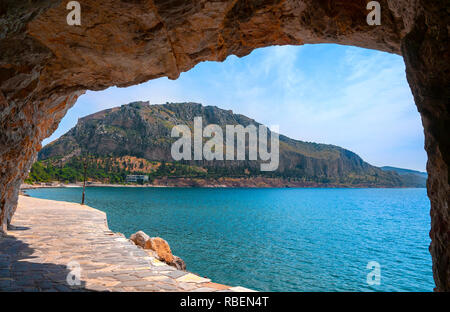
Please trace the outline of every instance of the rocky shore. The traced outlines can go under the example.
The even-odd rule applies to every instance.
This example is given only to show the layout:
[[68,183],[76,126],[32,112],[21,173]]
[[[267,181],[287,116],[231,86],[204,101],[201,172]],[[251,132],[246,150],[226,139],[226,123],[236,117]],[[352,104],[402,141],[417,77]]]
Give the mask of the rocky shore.
[[144,249],[149,255],[158,259],[170,265],[175,267],[179,270],[186,270],[186,265],[184,261],[179,257],[172,254],[169,244],[163,239],[159,237],[150,237],[142,231],[139,231],[131,235],[129,239],[135,244],[140,247]]
[[[214,188],[375,188],[395,188],[391,186],[376,186],[364,183],[348,185],[349,184],[322,183],[274,178],[261,177],[241,178],[236,178],[222,177],[224,178],[212,179],[190,178],[164,178],[156,179],[150,184],[114,184],[98,182],[88,182],[85,187],[191,187]],[[40,188],[78,187],[84,186],[81,182],[72,183],[48,182],[46,183],[22,184],[20,188],[22,190]],[[398,189],[403,187],[394,187]]]
[[109,230],[105,213],[87,206],[73,203],[19,196],[18,208],[12,222],[12,226],[5,237],[0,237],[0,291],[117,291],[121,292],[146,291],[179,291],[184,292],[189,291],[229,291],[234,292],[251,290],[241,287],[235,287],[214,283],[209,279],[186,271],[182,260],[173,255],[167,242],[157,237],[151,238],[141,231],[131,236],[131,240]]

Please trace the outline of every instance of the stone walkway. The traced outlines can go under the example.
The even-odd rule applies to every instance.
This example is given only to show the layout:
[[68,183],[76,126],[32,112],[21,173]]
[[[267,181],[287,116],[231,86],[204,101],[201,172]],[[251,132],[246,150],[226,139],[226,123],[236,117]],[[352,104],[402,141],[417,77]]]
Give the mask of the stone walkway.
[[211,282],[210,280],[185,271],[181,271],[154,258],[120,234],[111,232],[108,227],[105,213],[87,206],[71,203],[39,199],[24,196],[20,196],[17,210],[12,223],[15,229],[8,231],[8,236],[0,238],[0,291],[206,291],[251,291],[242,287],[231,287]]

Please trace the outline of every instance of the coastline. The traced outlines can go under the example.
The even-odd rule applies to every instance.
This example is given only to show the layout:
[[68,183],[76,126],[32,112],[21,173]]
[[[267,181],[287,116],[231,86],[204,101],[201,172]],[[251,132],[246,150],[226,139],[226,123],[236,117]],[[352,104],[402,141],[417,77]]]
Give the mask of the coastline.
[[[269,189],[215,189],[187,188],[181,189],[99,188],[86,190],[89,205],[107,213],[109,226],[113,231],[123,233],[128,237],[140,229],[152,236],[156,231],[175,248],[174,253],[180,255],[186,262],[189,270],[229,285],[241,285],[265,291],[275,287],[276,291],[318,290],[327,292],[327,287],[308,288],[301,282],[271,282],[270,276],[289,258],[301,263],[303,252],[314,255],[313,251],[320,251],[316,244],[311,245],[300,243],[296,253],[290,254],[290,241],[314,241],[316,233],[333,231],[339,237],[345,237],[344,242],[336,241],[329,237],[319,236],[331,246],[328,250],[348,250],[350,255],[357,254],[364,246],[356,247],[353,241],[355,236],[369,238],[372,231],[362,231],[350,224],[360,224],[361,216],[369,216],[363,223],[371,224],[370,229],[380,229],[379,235],[389,238],[386,244],[380,242],[379,253],[374,253],[375,257],[395,268],[395,264],[383,250],[394,241],[398,230],[407,225],[424,233],[420,246],[427,246],[426,227],[414,227],[409,217],[423,215],[418,219],[426,218],[427,204],[425,189],[407,190],[373,189]],[[81,196],[81,188],[74,189],[63,188],[50,190],[45,189],[26,192],[32,196],[79,203]],[[266,254],[270,264],[264,270],[256,265],[263,260],[260,256],[265,247],[258,242],[271,242],[273,232],[277,233],[274,248],[280,251],[275,256],[271,253]],[[297,264],[291,267],[298,272],[321,267],[320,260],[309,261],[307,265]],[[253,270],[260,272],[256,275],[249,275],[253,282],[246,283],[246,277],[239,273]],[[243,262],[234,256],[244,250],[249,250],[249,257]],[[426,291],[430,288],[421,288],[405,283],[398,283],[391,280],[392,284]],[[234,269],[228,274],[219,269],[229,263]],[[417,249],[421,256],[413,264],[418,265],[428,259]],[[395,259],[401,259],[400,249],[393,248]],[[225,255],[217,246],[221,247],[232,246]],[[419,204],[413,209],[407,208],[409,202]],[[381,222],[393,226],[386,229],[380,227]],[[366,262],[359,266],[360,273],[364,272]],[[286,254],[286,257],[275,258],[280,254]],[[409,235],[418,236],[409,230]],[[256,264],[248,266],[247,261]],[[337,287],[332,290],[346,289]],[[342,268],[341,274],[347,270]],[[425,278],[431,274],[423,274]],[[408,236],[400,230],[402,235]]]
[[[12,267],[7,278],[0,288],[4,291],[19,291],[25,288],[30,291],[133,291],[166,291],[179,292],[192,291],[213,292],[218,291],[239,292],[252,290],[238,286],[234,287],[215,283],[209,279],[187,271],[178,269],[159,260],[146,249],[139,247],[120,233],[109,230],[106,213],[88,206],[69,202],[41,199],[20,195],[17,210],[13,218],[12,227],[6,236],[0,240],[3,254],[7,255],[8,267]],[[80,268],[80,284],[69,284],[67,277],[71,272],[73,264]],[[33,269],[34,275],[30,275],[28,271]],[[17,250],[27,250],[26,254]],[[28,270],[23,270],[26,265]]]
[[[107,187],[118,188],[122,187],[127,188],[231,188],[242,188],[240,189],[252,188],[256,189],[261,188],[271,189],[284,188],[293,188],[291,189],[299,188],[312,189],[316,188],[325,189],[393,189],[427,189],[424,187],[390,187],[382,186],[378,187],[368,186],[353,187],[345,186],[296,186],[292,187],[280,186],[235,186],[219,185],[197,186],[173,185],[158,185],[146,184],[148,185],[130,184],[125,185],[117,184],[97,184],[93,185],[86,185],[86,188],[97,187]],[[45,185],[30,185],[20,186],[21,195],[28,196],[25,192],[24,194],[23,191],[35,189],[54,188],[82,188],[82,185],[70,184],[58,184],[56,185],[47,186]]]
[[[245,179],[227,178],[221,178],[214,180],[210,179],[174,178],[170,179],[165,178],[156,180],[151,184],[116,184],[88,181],[85,187],[120,187],[143,188],[183,188],[187,187],[200,188],[352,188],[356,189],[363,188],[390,188],[394,189],[413,188],[421,188],[423,187],[401,186],[362,184],[349,185],[347,184],[331,184],[310,182],[286,181],[275,178],[249,178]],[[83,187],[83,182],[71,183],[64,183],[53,181],[55,182],[44,182],[32,184],[21,183],[20,190],[43,188],[79,188]]]

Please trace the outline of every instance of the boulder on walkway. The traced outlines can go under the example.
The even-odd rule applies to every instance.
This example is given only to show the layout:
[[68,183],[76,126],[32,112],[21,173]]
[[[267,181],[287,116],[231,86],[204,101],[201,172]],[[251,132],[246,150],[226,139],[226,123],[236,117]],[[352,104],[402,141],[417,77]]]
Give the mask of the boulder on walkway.
[[179,270],[181,270],[185,271],[186,269],[186,265],[184,261],[179,257],[174,255],[173,258],[174,259],[172,263],[168,264],[172,266],[173,266]]
[[144,249],[154,251],[154,252],[148,254],[156,254],[157,258],[162,261],[166,262],[166,263],[175,267],[180,270],[185,270],[186,266],[185,262],[180,258],[172,254],[169,244],[163,239],[159,237],[150,237],[142,231],[138,231],[130,236],[130,240],[134,242],[138,246],[142,247]]
[[149,248],[155,251],[160,259],[161,260],[167,263],[173,263],[174,257],[171,251],[169,244],[163,239],[159,237],[154,237],[150,238],[150,243]]
[[[150,237],[142,231],[138,231],[130,236],[130,240],[134,242],[137,245],[143,248],[146,248],[146,243],[149,241]],[[149,249],[148,247],[147,249]]]

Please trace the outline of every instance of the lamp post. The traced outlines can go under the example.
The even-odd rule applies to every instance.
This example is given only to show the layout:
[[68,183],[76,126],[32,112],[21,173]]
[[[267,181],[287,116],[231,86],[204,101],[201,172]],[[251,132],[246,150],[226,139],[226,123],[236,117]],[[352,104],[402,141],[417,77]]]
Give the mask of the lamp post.
[[86,179],[87,163],[87,157],[85,157],[84,162],[84,178],[83,185],[82,200],[81,205],[84,205],[85,199],[85,191]]

